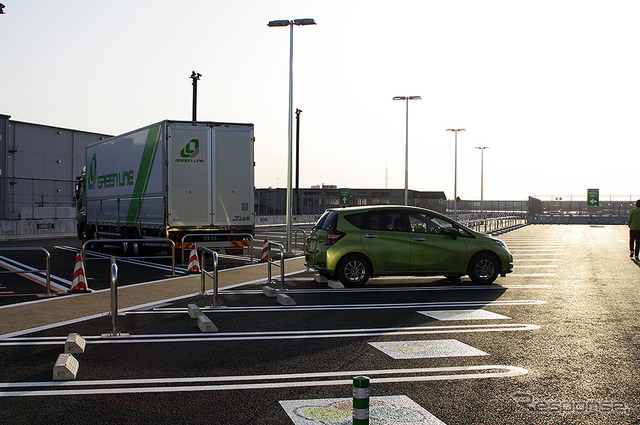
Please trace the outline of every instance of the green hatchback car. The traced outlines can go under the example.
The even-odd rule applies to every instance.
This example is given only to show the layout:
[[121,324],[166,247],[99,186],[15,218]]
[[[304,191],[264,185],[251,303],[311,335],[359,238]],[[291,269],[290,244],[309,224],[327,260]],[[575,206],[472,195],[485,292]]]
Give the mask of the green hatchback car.
[[478,284],[492,284],[499,275],[504,276],[513,270],[513,257],[503,241],[472,230],[434,211],[416,207],[385,205],[328,209],[321,217],[311,231],[305,254],[306,266],[327,277],[336,277],[347,287],[362,287],[371,276],[389,275],[400,276],[436,276],[443,275],[450,279],[457,279],[466,274]]

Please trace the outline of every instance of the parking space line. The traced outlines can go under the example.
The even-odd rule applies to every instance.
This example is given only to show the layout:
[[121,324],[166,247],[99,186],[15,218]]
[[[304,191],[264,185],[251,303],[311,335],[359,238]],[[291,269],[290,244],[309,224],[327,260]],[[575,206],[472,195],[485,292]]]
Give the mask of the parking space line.
[[[467,325],[384,328],[329,330],[272,331],[266,332],[245,332],[217,333],[208,335],[198,334],[162,334],[134,335],[124,338],[104,338],[100,336],[83,336],[88,345],[99,344],[167,343],[185,342],[228,341],[253,341],[295,339],[351,338],[408,335],[446,334],[453,333],[504,332],[539,330],[540,326],[529,324],[489,324],[487,325]],[[22,337],[0,340],[0,346],[43,346],[63,344],[66,337]]]
[[[545,304],[547,301],[535,300],[494,300],[479,301],[433,302],[419,303],[379,304],[341,304],[327,305],[287,306],[262,306],[240,307],[206,308],[202,310],[208,313],[226,313],[249,312],[286,312],[340,310],[394,309],[412,309],[442,307],[460,307],[498,305],[534,305]],[[171,313],[186,313],[186,308],[159,308],[152,311],[130,311],[126,314],[147,314],[156,312]]]
[[[0,266],[10,271],[16,272],[20,270],[24,270],[24,273],[15,273],[20,276],[40,285],[46,286],[46,278],[43,272],[35,272],[36,268],[27,265],[7,257],[0,256]],[[50,275],[50,282],[52,291],[60,293],[65,292],[71,287],[71,281],[59,277],[54,275]]]
[[[380,370],[282,374],[276,375],[254,375],[248,376],[159,378],[149,379],[73,381],[0,383],[0,388],[10,389],[0,393],[0,397],[55,396],[75,396],[101,394],[149,393],[208,391],[251,390],[302,387],[353,385],[352,376],[363,375],[374,377],[375,384],[388,383],[498,378],[522,376],[528,373],[526,369],[514,366],[498,365],[472,365],[464,366],[406,369],[394,369]],[[197,382],[222,382],[217,385],[183,385]],[[174,386],[124,387],[124,385],[170,385],[173,384],[183,384]],[[27,390],[13,390],[16,388],[30,388]],[[347,376],[349,379],[334,379]],[[77,388],[93,386],[98,388]],[[260,381],[276,381],[274,382],[258,382]],[[41,389],[52,387],[56,389]],[[237,383],[243,381],[250,383]]]

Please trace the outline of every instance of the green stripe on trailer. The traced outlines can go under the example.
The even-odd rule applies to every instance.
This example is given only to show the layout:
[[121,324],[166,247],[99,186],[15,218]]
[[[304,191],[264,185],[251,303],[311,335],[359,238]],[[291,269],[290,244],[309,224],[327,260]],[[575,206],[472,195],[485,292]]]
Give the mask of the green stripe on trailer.
[[161,130],[165,122],[161,122],[149,128],[142,156],[135,183],[129,208],[125,222],[127,226],[135,226],[138,221],[144,199],[148,186],[153,165],[155,158],[162,133]]

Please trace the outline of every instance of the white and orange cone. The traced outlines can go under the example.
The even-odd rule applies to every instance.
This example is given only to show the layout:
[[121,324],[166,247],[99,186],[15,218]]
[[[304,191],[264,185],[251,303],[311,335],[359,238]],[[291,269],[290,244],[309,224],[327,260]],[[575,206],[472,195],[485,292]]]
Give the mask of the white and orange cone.
[[75,293],[92,292],[88,289],[84,265],[83,261],[82,256],[79,252],[76,257],[71,289],[67,292]]
[[261,262],[267,262],[268,260],[268,251],[269,245],[268,238],[265,237],[264,241],[263,246],[261,257]]
[[187,273],[201,273],[201,271],[197,253],[196,244],[192,242],[189,260]]

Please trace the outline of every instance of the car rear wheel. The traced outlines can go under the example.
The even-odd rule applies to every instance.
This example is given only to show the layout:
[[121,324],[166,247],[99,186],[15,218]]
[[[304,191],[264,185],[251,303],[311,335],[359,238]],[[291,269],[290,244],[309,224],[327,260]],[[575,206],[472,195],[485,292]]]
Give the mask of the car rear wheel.
[[361,287],[365,285],[372,273],[370,264],[362,255],[348,255],[341,259],[336,270],[336,274],[341,283],[347,287]]
[[480,284],[490,284],[495,281],[499,273],[500,264],[498,259],[494,255],[487,253],[482,253],[473,257],[469,264],[468,271],[469,276],[473,282]]

